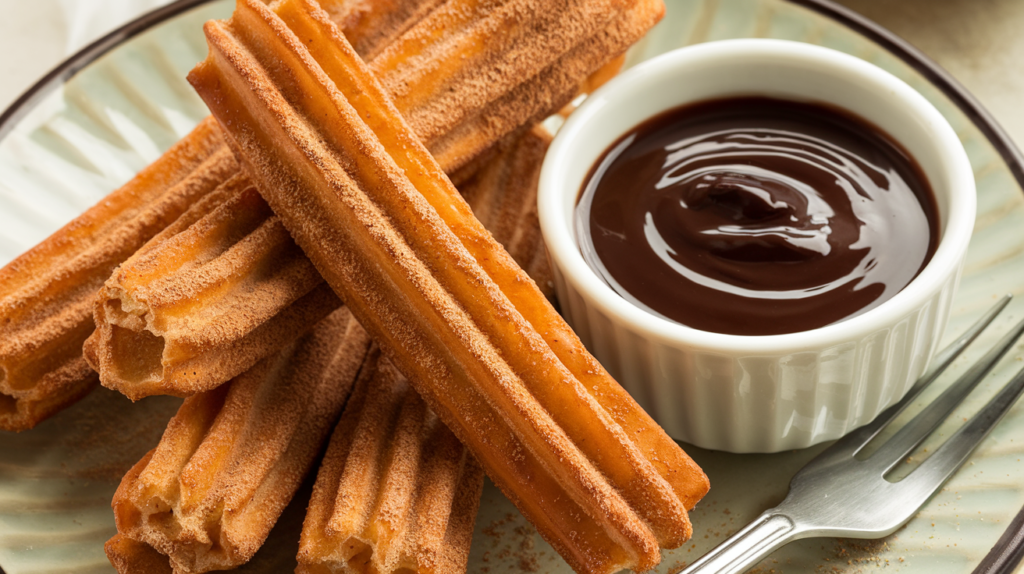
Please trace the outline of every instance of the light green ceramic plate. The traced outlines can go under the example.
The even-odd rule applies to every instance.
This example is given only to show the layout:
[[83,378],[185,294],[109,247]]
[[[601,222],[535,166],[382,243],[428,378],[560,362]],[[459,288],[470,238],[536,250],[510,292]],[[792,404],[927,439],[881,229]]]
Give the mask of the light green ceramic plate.
[[[200,7],[183,11],[180,4],[161,15],[162,22],[127,40],[122,33],[51,76],[48,87],[29,94],[0,121],[0,266],[32,246],[148,164],[207,113],[183,77],[206,53],[200,25],[207,19],[229,15],[230,0],[186,0]],[[1024,172],[995,126],[938,73],[901,51],[899,43],[806,0],[813,9],[783,0],[670,0],[667,18],[629,56],[632,63],[687,44],[737,37],[773,37],[825,45],[871,61],[904,79],[931,100],[958,131],[974,167],[979,195],[977,226],[948,334],[959,332],[1000,294],[1024,289],[1024,194],[1013,174]],[[18,435],[0,434],[0,566],[9,574],[55,572],[112,573],[101,546],[115,532],[109,502],[121,475],[155,442],[179,401],[158,396],[135,404],[103,389],[35,430]],[[969,573],[992,547],[1024,501],[1024,407],[1018,406],[977,450],[970,461],[907,526],[883,541],[816,539],[792,544],[771,556],[756,569],[762,572],[842,572]],[[776,455],[736,455],[688,449],[710,476],[713,490],[692,514],[695,536],[685,547],[666,553],[659,573],[689,562],[783,498],[791,475],[819,451],[821,447]],[[570,571],[496,488],[486,488],[470,561],[470,573]],[[297,497],[262,550],[244,572],[285,572],[291,570],[308,490]],[[1020,346],[939,433],[946,435],[985,401],[1023,360]],[[1022,297],[976,345],[984,348],[1024,312]],[[972,349],[950,376],[981,353]],[[936,445],[930,443],[910,458],[920,460]],[[956,103],[978,116],[974,123]],[[116,42],[101,58],[92,58]]]

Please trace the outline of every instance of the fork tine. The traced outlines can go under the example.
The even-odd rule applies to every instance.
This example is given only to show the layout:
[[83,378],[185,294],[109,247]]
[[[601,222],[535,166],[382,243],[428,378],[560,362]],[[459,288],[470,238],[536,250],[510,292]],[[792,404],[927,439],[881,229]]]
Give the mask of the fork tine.
[[1022,320],[1001,339],[999,343],[977,362],[952,385],[902,428],[870,458],[884,465],[883,475],[897,465],[943,422],[946,418],[982,380],[1002,357],[1007,353],[1024,331],[1024,320]]
[[1007,293],[965,332],[952,343],[935,355],[928,370],[918,379],[905,397],[885,411],[870,423],[853,431],[840,439],[816,458],[815,463],[824,463],[836,461],[854,456],[862,449],[904,410],[930,384],[950,365],[1005,308],[1013,297]]
[[961,467],[976,447],[989,433],[1024,393],[1024,369],[1021,369],[1010,382],[962,427],[958,430],[923,463],[897,484],[902,486],[906,483],[912,493],[905,491],[906,495],[919,497],[918,505],[928,499],[955,471]]

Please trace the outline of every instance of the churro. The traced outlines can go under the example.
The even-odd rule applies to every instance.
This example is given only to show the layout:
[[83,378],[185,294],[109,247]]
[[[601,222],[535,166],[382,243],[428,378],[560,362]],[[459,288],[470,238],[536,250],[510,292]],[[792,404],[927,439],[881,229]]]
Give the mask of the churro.
[[[302,321],[312,322],[337,306],[308,263],[287,253],[291,246],[282,227],[255,201],[237,201],[235,205],[217,207],[220,213],[203,219],[203,231],[191,230],[151,255],[134,257],[112,277],[100,295],[96,310],[97,333],[89,340],[87,358],[99,372],[102,383],[135,399],[152,394],[187,395],[212,388],[244,370],[296,332],[287,326]],[[439,159],[446,171],[476,169],[466,163],[471,157],[520,133],[519,121],[549,113],[562,104],[543,90],[576,93],[582,84],[589,89],[608,78],[622,62],[617,58],[587,78],[592,66],[579,64],[580,47],[563,40],[561,45],[573,47],[565,54],[547,53],[525,68],[520,62],[522,40],[538,41],[530,31],[535,22],[515,23],[509,37],[504,36],[487,57],[462,58],[462,52],[452,49],[450,37],[427,33],[460,14],[459,37],[474,37],[502,22],[504,12],[488,12],[471,0],[449,0],[443,3],[422,1],[409,3],[377,3],[369,14],[361,1],[336,2],[328,10],[333,18],[357,29],[353,35],[368,52],[397,36],[374,62],[375,70],[390,87],[401,92],[410,109],[401,111],[415,117],[425,132],[418,134],[430,148],[433,140],[444,142],[445,155]],[[530,231],[510,230],[510,241],[524,240],[523,250],[512,249],[517,259],[531,257],[528,270],[550,295],[551,281],[535,226]],[[196,264],[186,255],[202,247],[203,240],[236,236],[241,244],[212,248],[216,256]],[[516,73],[505,74],[483,89],[473,73],[507,60]],[[562,74],[540,87],[532,76],[539,62],[552,62],[551,66],[572,68],[573,74]],[[445,70],[444,82],[429,74],[412,74],[408,63],[395,55],[395,49],[414,58],[425,68]],[[235,220],[249,221],[236,226],[255,230],[245,237],[233,230]],[[583,18],[587,34],[603,19]],[[273,265],[273,257],[287,259],[286,265]],[[186,242],[196,242],[183,252],[177,247]],[[444,110],[437,109],[436,102],[444,102]],[[143,264],[150,270],[132,269]],[[603,33],[618,38],[622,33]]]
[[168,557],[160,553],[146,543],[137,541],[118,533],[105,543],[104,550],[111,564],[119,574],[173,574]]
[[316,459],[350,391],[369,348],[368,337],[345,307],[331,314],[282,351],[267,358],[242,375],[216,389],[187,398],[168,426],[159,445],[136,464],[122,480],[112,504],[119,533],[167,555],[176,574],[233,568],[249,560],[260,546]]
[[[105,385],[136,399],[153,394],[187,395],[212,388],[246,369],[296,331],[286,327],[297,321],[315,321],[337,305],[307,260],[298,256],[281,224],[258,201],[238,201],[220,206],[197,226],[145,256],[133,257],[114,274],[100,294],[96,309],[97,333],[89,340],[87,356]],[[466,59],[452,47],[448,35],[427,34],[456,14],[471,16],[460,21],[459,37],[478,35],[508,16],[485,11],[471,0],[448,0],[443,3],[420,1],[388,11],[388,3],[378,3],[374,15],[377,45],[395,36],[393,22],[401,19],[406,31],[384,48],[374,70],[388,85],[402,93],[410,109],[400,111],[416,117],[426,133],[417,133],[429,148],[433,140],[463,151],[439,158],[447,171],[478,169],[465,162],[503,140],[510,149],[489,160],[487,184],[471,186],[482,203],[508,195],[507,212],[495,213],[494,224],[505,226],[498,235],[550,295],[553,288],[534,215],[522,208],[534,200],[513,187],[537,177],[532,171],[520,177],[499,176],[506,161],[523,161],[524,143],[540,136],[521,133],[518,122],[554,111],[563,102],[537,96],[554,85],[536,86],[530,75],[539,61],[580,69],[557,80],[558,90],[577,93],[581,85],[591,88],[608,78],[622,62],[616,58],[589,77],[593,69],[575,64],[574,47],[568,54],[546,53],[525,69],[517,60],[522,54],[516,39],[535,41],[528,23],[516,23],[511,37],[503,37],[490,57]],[[372,53],[367,17],[360,2],[348,1],[329,7],[330,18],[358,28],[356,36]],[[517,70],[483,89],[472,73],[507,59]],[[411,75],[409,64],[395,55],[392,44],[427,68],[445,70],[448,76],[442,83],[430,74]],[[490,111],[491,106],[507,115],[511,92],[519,93],[511,117]],[[511,228],[506,222],[525,213],[527,227]],[[542,154],[534,144],[529,158],[537,170]],[[197,262],[191,257],[206,244],[210,257]],[[597,24],[584,17],[587,31]],[[438,111],[433,103],[443,101],[447,107]],[[224,237],[236,237],[237,246],[224,241]],[[236,229],[253,230],[248,236]]]
[[364,573],[387,574],[402,572],[455,574],[465,572],[483,481],[482,469],[394,367],[384,359],[375,356],[369,359],[335,432],[319,472],[302,530],[297,573]]
[[475,217],[490,231],[496,241],[501,244],[512,258],[530,276],[547,298],[552,298],[554,294],[553,276],[540,230],[537,209],[537,191],[543,159],[551,140],[551,135],[540,125],[522,135],[481,167],[470,180],[460,185],[459,190],[471,208]]
[[[469,208],[337,28],[311,0],[285,0],[276,5],[276,13],[254,0],[240,0],[231,20],[205,25],[211,55],[190,74],[190,80],[232,139],[254,183],[316,267],[429,404],[478,459],[495,482],[574,568],[582,572],[611,572],[625,567],[645,571],[660,562],[660,547],[677,547],[692,534],[686,511],[708,490],[706,476],[597,363],[526,275],[472,215]],[[591,11],[601,7],[616,13],[614,21],[631,21],[641,14],[653,25],[664,9],[659,2],[619,3],[583,2]]]
[[[197,204],[149,244],[121,265],[99,292],[95,313],[96,331],[86,344],[86,358],[102,375],[103,384],[134,399],[156,394],[186,396],[218,386],[291,341],[304,326],[318,321],[342,304],[292,239],[284,227],[244,176],[238,176]],[[551,275],[536,215],[536,190],[540,166],[551,136],[540,126],[520,137],[515,143],[482,166],[478,175],[464,185],[466,197],[478,218],[550,297],[552,293]]]
[[187,396],[217,387],[288,344],[309,325],[317,322],[342,305],[244,175],[238,175],[184,215],[163,234],[120,266],[98,294],[95,310],[96,333],[86,342],[85,357],[102,374],[102,384],[135,399],[156,394]]
[[[86,234],[65,231],[98,229],[95,216],[113,222],[111,204],[124,213],[144,209],[144,199],[165,190],[167,180],[157,175],[192,173],[194,179],[210,178],[209,166],[197,166],[177,151],[209,138],[219,138],[218,131],[208,119],[192,134],[137,177],[54,236],[0,271],[0,317],[11,319],[0,327],[0,429],[24,431],[75,401],[96,386],[96,376],[81,356],[81,343],[93,332],[89,306],[94,290],[120,260],[95,261],[88,278],[47,283],[43,276],[63,277],[71,259],[80,264],[95,254],[78,251],[72,256],[60,252],[70,246],[99,245],[99,235],[79,242]],[[443,154],[451,172],[533,119],[544,117],[578,90],[578,85],[589,85],[586,75],[600,62],[635,40],[637,32],[622,33],[629,26],[613,26],[563,55],[541,73],[529,78],[522,71],[491,84],[489,94],[505,93],[491,102],[480,90],[476,76],[470,70],[449,76],[435,87],[447,94],[444,103],[423,93],[429,76],[410,77],[410,68],[393,55],[375,67],[386,76],[386,84],[418,96],[405,98],[415,104],[418,123],[433,132],[421,134],[429,143],[436,139],[438,150],[462,150]],[[367,57],[381,53],[386,45],[402,43],[394,52],[408,53],[434,25],[455,13],[479,9],[461,0],[448,0],[438,12],[439,0],[408,0],[392,2],[368,2],[364,0],[336,0],[325,6]],[[442,46],[448,40],[435,38],[436,47],[419,47],[418,61],[426,68],[452,70],[462,61],[460,54]],[[463,29],[486,29],[494,25],[490,14],[477,14],[477,19],[463,23]],[[414,26],[429,14],[434,24]],[[123,260],[134,249],[125,246],[118,257]],[[122,241],[124,234],[113,234],[113,241]],[[98,231],[106,234],[114,229],[107,226]],[[148,350],[159,346],[159,342],[151,341]],[[510,37],[505,37],[505,47],[511,46]],[[534,60],[550,62],[550,56]],[[94,357],[103,352],[94,347]]]
[[225,145],[215,121],[211,118],[200,124],[191,134],[121,188],[0,270],[0,430],[26,430],[85,395],[96,386],[97,377],[82,358],[82,343],[94,329],[92,310],[95,293],[116,267],[188,208],[237,171],[236,161]]

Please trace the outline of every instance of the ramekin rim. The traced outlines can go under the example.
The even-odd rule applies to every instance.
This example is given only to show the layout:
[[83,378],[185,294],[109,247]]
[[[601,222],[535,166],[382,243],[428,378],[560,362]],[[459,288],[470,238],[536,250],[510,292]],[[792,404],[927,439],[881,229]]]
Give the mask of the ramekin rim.
[[[538,213],[542,231],[552,263],[567,282],[593,305],[615,320],[663,344],[715,352],[776,355],[829,347],[865,337],[888,327],[925,305],[937,295],[946,279],[958,272],[973,230],[976,205],[973,173],[965,151],[954,130],[937,109],[918,92],[894,75],[866,61],[832,49],[794,41],[770,39],[735,39],[704,43],[667,52],[629,69],[594,93],[570,116],[552,142],[542,168],[538,192]],[[884,86],[906,100],[939,135],[942,145],[937,145],[951,187],[963,190],[950,194],[948,217],[937,250],[927,265],[905,288],[888,300],[861,315],[815,329],[795,333],[761,336],[738,336],[699,330],[657,316],[637,307],[620,296],[598,276],[582,258],[572,225],[565,226],[564,193],[577,193],[582,181],[569,185],[559,185],[566,177],[565,162],[571,159],[572,140],[595,115],[608,113],[609,99],[622,86],[698,58],[750,56],[752,51],[761,56],[770,55],[812,59],[845,68]]]

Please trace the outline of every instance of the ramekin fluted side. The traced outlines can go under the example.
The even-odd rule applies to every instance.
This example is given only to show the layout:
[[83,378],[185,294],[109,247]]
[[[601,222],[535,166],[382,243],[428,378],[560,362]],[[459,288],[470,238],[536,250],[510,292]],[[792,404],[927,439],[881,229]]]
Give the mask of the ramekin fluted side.
[[594,306],[562,276],[555,266],[555,284],[564,315],[585,344],[632,396],[674,438],[703,448],[741,453],[781,451],[804,448],[840,437],[871,420],[904,396],[925,370],[939,344],[950,310],[960,273],[935,286],[932,296],[892,325],[856,339],[790,354],[736,356],[656,340]]

